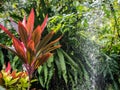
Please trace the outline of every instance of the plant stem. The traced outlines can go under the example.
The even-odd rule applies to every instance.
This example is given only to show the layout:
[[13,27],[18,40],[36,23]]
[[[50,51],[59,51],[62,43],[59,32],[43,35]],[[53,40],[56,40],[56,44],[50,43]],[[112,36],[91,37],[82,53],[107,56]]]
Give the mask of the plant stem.
[[30,73],[28,78],[29,78],[28,84],[29,82],[28,90],[30,90],[30,83],[31,81],[30,77]]

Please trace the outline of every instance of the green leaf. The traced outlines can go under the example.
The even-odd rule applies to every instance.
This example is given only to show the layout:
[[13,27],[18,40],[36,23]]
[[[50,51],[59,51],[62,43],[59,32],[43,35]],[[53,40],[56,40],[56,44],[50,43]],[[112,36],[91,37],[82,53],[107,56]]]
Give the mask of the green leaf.
[[59,63],[58,58],[59,57],[55,56],[55,61],[58,71],[58,76],[61,80],[62,69],[61,71],[61,65]]
[[47,65],[48,67],[52,67],[52,64],[54,60],[54,56],[52,55],[47,61]]
[[44,86],[46,84],[48,76],[48,68],[45,62],[43,67],[44,73]]
[[11,84],[17,83],[17,82],[19,78],[17,78],[12,80],[7,84],[9,85],[13,85]]
[[41,76],[39,76],[39,80],[42,87],[45,87],[43,80],[43,77]]
[[61,50],[64,55],[68,60],[69,63],[77,69],[78,69],[78,66],[74,61],[65,51],[61,49]]
[[66,71],[67,73],[65,61],[63,54],[59,48],[57,51],[57,53],[59,58],[59,62],[62,70],[62,74],[65,81],[67,84],[67,75]]
[[4,56],[1,50],[0,51],[0,60],[2,62],[0,62],[2,66],[4,63]]
[[54,67],[53,67],[51,68],[50,68],[48,76],[48,79],[46,85],[47,90],[49,90],[49,84],[51,80],[52,76],[53,78],[54,71]]
[[42,70],[42,66],[41,65],[38,69],[38,73],[40,74]]
[[15,56],[13,59],[12,64],[11,65],[13,70],[17,69],[16,68],[16,63],[17,63],[19,58],[17,57],[19,56]]
[[33,79],[32,78],[31,83],[38,81],[37,79]]

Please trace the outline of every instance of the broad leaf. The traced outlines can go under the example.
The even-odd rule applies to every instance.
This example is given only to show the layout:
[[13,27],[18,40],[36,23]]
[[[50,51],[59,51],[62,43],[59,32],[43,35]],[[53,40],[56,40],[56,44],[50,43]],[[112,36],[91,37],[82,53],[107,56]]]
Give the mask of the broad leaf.
[[13,45],[16,51],[20,58],[22,58],[22,60],[25,64],[26,62],[26,58],[24,48],[20,41],[16,40],[18,39],[12,38],[13,42]]
[[25,28],[21,22],[18,23],[18,28],[21,39],[25,45],[26,46],[28,39],[28,34],[26,33],[28,33],[26,28]]
[[32,35],[32,40],[34,41],[35,45],[36,48],[37,44],[39,44],[41,36],[41,29],[40,25],[38,26],[37,27],[33,32]]
[[32,9],[28,18],[27,23],[27,28],[29,32],[30,37],[32,32],[33,31],[34,25],[34,10]]

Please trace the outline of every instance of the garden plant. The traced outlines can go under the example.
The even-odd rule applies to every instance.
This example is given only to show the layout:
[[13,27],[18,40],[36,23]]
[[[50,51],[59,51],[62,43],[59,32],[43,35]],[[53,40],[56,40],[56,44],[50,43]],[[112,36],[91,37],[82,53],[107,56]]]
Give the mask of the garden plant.
[[[15,24],[13,24],[19,36],[20,40],[15,37],[9,30],[2,25],[0,23],[0,28],[11,38],[13,43],[11,47],[8,47],[2,44],[0,44],[0,46],[11,51],[12,52],[20,58],[23,64],[22,65],[25,69],[26,70],[25,72],[24,70],[23,75],[26,71],[26,76],[25,74],[26,78],[28,74],[29,85],[31,82],[32,76],[35,70],[41,65],[48,60],[48,58],[52,55],[51,51],[52,51],[62,46],[60,45],[53,45],[61,39],[61,36],[53,41],[50,42],[50,40],[53,36],[55,33],[55,31],[52,31],[45,36],[45,37],[41,39],[42,33],[44,29],[47,24],[47,20],[48,18],[47,14],[46,17],[42,25],[38,25],[34,30],[34,9],[32,9],[29,16],[27,21],[26,22],[26,17],[24,17],[23,22],[19,21],[17,25],[15,22],[11,21],[11,22]],[[10,63],[8,63],[8,65],[5,71],[1,71],[1,77],[3,81],[2,85],[8,87],[12,87],[8,85],[12,82],[12,84],[15,84],[20,83],[16,80],[23,78],[22,77],[22,72],[19,72],[18,74],[14,71],[12,71],[11,76],[14,80],[14,82],[12,79],[4,83],[4,72],[6,75],[7,73],[6,78],[11,78],[9,76],[9,74],[11,71],[10,67]],[[18,85],[18,89],[19,87],[19,85]],[[13,76],[16,75],[17,75],[17,76]],[[29,86],[28,88],[30,88]],[[8,74],[8,77],[7,76]]]

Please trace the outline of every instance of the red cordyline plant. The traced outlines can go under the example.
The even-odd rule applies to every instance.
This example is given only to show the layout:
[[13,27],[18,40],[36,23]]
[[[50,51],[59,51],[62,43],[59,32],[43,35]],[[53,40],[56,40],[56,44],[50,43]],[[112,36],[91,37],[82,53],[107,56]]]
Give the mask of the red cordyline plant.
[[31,77],[32,79],[32,75],[35,70],[41,65],[45,62],[46,62],[48,58],[52,55],[51,51],[52,51],[62,46],[60,45],[53,45],[61,39],[61,36],[53,41],[50,42],[50,40],[54,34],[56,32],[52,31],[45,36],[45,37],[41,39],[41,35],[43,31],[46,26],[48,18],[48,16],[47,14],[42,24],[37,26],[34,30],[34,10],[32,9],[28,18],[27,22],[26,23],[26,19],[24,16],[23,22],[19,21],[17,27],[18,25],[18,30],[16,30],[18,33],[20,37],[20,40],[15,37],[10,31],[9,33],[9,30],[2,25],[0,23],[0,28],[12,39],[13,45],[12,47],[8,47],[2,44],[0,44],[0,46],[9,50],[16,54],[22,61],[24,66],[25,66],[26,69],[30,79]]

